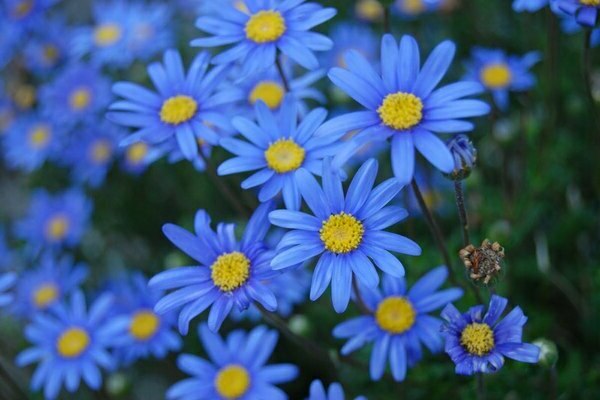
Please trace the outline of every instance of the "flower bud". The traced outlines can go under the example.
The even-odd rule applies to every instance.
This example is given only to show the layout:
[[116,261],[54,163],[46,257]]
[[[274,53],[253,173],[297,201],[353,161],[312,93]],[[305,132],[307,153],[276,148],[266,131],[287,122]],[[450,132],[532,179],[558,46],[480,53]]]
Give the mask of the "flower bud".
[[454,160],[454,170],[445,176],[452,180],[464,180],[470,175],[471,171],[475,164],[477,156],[477,151],[468,137],[463,134],[456,134],[451,140],[447,142],[447,147],[450,151]]
[[553,367],[557,362],[559,357],[558,350],[556,344],[552,341],[545,338],[539,338],[532,342],[532,343],[540,348],[539,364],[545,367]]

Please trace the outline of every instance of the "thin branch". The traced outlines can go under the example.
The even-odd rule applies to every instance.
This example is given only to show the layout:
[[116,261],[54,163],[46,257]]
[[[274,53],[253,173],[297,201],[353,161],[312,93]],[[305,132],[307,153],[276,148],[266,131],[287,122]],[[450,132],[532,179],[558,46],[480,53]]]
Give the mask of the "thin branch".
[[470,244],[469,235],[469,230],[468,215],[466,209],[465,199],[461,180],[454,180],[455,195],[456,201],[460,223],[462,228],[463,246],[464,248]]
[[283,67],[281,61],[279,57],[276,57],[276,66],[283,83],[286,92],[287,94],[290,90],[288,80],[284,72]]

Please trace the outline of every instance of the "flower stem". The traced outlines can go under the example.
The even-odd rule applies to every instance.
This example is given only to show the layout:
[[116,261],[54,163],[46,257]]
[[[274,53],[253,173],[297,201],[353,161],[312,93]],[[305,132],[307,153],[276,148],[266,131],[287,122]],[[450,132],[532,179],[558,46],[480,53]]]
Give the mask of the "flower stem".
[[383,23],[384,33],[390,33],[391,31],[391,20],[390,9],[390,5],[384,5]]
[[469,228],[468,217],[466,209],[465,199],[461,180],[455,180],[454,183],[455,195],[459,218],[461,224],[462,230],[463,244],[464,248],[470,244],[469,235]]
[[10,374],[8,370],[4,367],[4,363],[0,359],[0,382],[3,382],[7,385],[1,385],[4,387],[10,387],[14,393],[18,394],[19,398],[25,399],[29,398],[26,392],[22,389],[20,385]]
[[483,374],[479,372],[476,376],[477,388],[477,399],[480,400],[485,400],[486,396],[484,380]]
[[591,65],[591,43],[592,29],[586,27],[584,35],[583,62],[582,62],[584,82],[586,95],[589,103],[591,114],[590,118],[596,127],[599,127],[598,120],[596,114],[596,102],[593,96],[592,88]]
[[276,66],[283,83],[286,93],[289,93],[290,89],[288,81],[283,69],[283,67],[281,61],[279,57],[276,57]]

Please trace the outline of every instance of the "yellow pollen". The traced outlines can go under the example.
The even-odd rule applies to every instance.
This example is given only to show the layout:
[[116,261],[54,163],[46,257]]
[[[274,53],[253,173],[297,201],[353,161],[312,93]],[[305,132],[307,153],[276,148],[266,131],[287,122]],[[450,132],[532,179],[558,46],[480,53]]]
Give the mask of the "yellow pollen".
[[404,130],[409,129],[416,125],[421,121],[422,117],[423,104],[420,98],[410,93],[398,92],[386,96],[377,111],[383,123],[389,127],[399,130]]
[[383,15],[384,8],[378,0],[360,0],[356,5],[356,11],[358,15],[362,18],[366,20],[373,21],[380,19]]
[[412,305],[408,299],[398,296],[390,296],[380,302],[375,313],[375,318],[377,323],[381,329],[393,334],[399,334],[408,330],[414,325],[416,318],[416,313]]
[[600,4],[600,0],[579,0],[581,4],[589,6],[599,6]]
[[270,144],[264,154],[268,167],[278,173],[286,173],[298,169],[303,163],[305,156],[305,150],[292,139],[280,139]]
[[198,109],[198,104],[193,98],[185,95],[176,95],[164,101],[160,111],[160,118],[162,122],[175,125],[188,121],[194,117]]
[[36,90],[34,86],[30,85],[24,85],[19,86],[16,90],[13,97],[15,102],[19,108],[24,109],[28,109],[32,107],[36,100]]
[[65,358],[74,358],[82,354],[87,348],[90,342],[90,338],[87,332],[80,328],[69,328],[62,333],[58,339],[56,345],[58,353]]
[[231,364],[220,369],[215,378],[214,383],[217,392],[223,399],[232,400],[240,398],[247,392],[250,387],[251,381],[249,373],[243,366],[235,364]]
[[264,10],[256,13],[251,16],[245,26],[245,31],[247,39],[251,40],[257,43],[263,43],[272,42],[280,38],[285,33],[286,29],[285,21],[281,14],[277,11],[271,10]]
[[503,63],[495,63],[487,65],[483,68],[480,74],[481,81],[488,87],[494,89],[503,88],[509,85],[512,78],[512,74],[510,69],[507,64]]
[[364,232],[364,228],[362,222],[352,215],[344,212],[332,215],[325,221],[324,221],[320,230],[320,237],[326,249],[334,253],[341,254],[348,253],[358,248],[362,240]]
[[225,292],[230,292],[238,288],[244,284],[249,277],[250,269],[250,261],[243,253],[236,251],[229,253],[225,253],[219,256],[211,266],[211,277],[215,285]]
[[59,49],[55,46],[51,44],[49,44],[44,46],[42,52],[43,58],[46,62],[46,63],[50,65],[54,63],[57,59],[59,55]]
[[254,105],[258,100],[262,100],[270,109],[275,109],[279,107],[282,101],[285,94],[285,90],[282,85],[274,81],[266,80],[258,83],[253,89],[250,94],[249,99],[250,104]]
[[29,138],[29,142],[31,146],[36,149],[40,149],[45,147],[48,143],[51,135],[49,127],[42,124],[35,127],[31,132]]
[[149,150],[149,146],[143,142],[137,142],[132,145],[127,149],[126,153],[126,157],[128,161],[132,164],[139,164],[146,156]]
[[13,11],[13,16],[19,19],[26,17],[32,10],[34,5],[34,1],[32,0],[24,0],[19,2],[14,6]]
[[97,26],[94,31],[94,41],[96,45],[102,47],[106,47],[111,45],[115,43],[121,38],[122,34],[122,29],[119,25],[112,23],[108,23]]
[[479,356],[489,353],[493,348],[495,343],[493,331],[487,323],[471,323],[465,327],[461,334],[460,343],[469,353]]
[[156,333],[160,325],[160,321],[156,314],[149,310],[144,310],[136,313],[133,315],[129,328],[129,332],[132,336],[138,340],[143,341],[147,340],[153,337]]
[[112,154],[112,148],[110,144],[107,140],[98,140],[93,145],[91,149],[91,157],[94,162],[98,164],[102,164],[106,162],[110,158]]
[[69,220],[65,215],[59,214],[51,218],[46,224],[46,235],[48,239],[57,241],[63,239],[66,235],[68,231],[69,227]]
[[33,292],[32,297],[33,302],[38,309],[45,309],[59,298],[59,290],[57,286],[53,283],[46,283],[41,285]]
[[71,108],[76,111],[80,111],[86,108],[90,105],[91,101],[91,93],[89,89],[84,87],[80,87],[71,93],[69,99],[69,103]]

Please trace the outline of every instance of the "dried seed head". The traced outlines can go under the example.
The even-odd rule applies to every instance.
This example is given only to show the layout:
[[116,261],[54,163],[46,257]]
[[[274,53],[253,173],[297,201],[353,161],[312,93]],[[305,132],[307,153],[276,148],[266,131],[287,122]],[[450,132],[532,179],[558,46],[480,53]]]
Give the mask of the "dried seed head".
[[497,277],[501,269],[501,260],[505,257],[504,248],[497,242],[491,242],[486,238],[482,243],[480,247],[476,248],[472,245],[469,245],[459,251],[459,254],[469,274],[470,278],[477,282],[481,282],[487,286],[493,278]]

